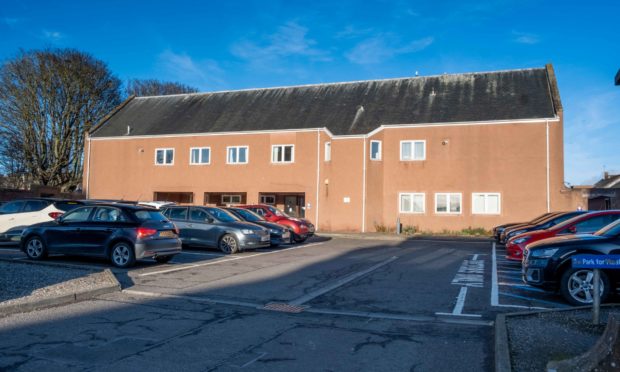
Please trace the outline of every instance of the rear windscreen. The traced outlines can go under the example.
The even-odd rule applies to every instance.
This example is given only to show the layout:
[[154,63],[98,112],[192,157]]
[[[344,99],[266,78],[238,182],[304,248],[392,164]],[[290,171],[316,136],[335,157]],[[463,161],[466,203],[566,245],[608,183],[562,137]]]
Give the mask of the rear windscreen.
[[54,206],[58,209],[62,211],[67,212],[84,205],[83,203],[75,201],[59,201],[54,203]]
[[150,220],[157,221],[165,221],[168,219],[162,215],[159,211],[153,210],[138,210],[133,212],[136,218],[141,221],[146,221]]

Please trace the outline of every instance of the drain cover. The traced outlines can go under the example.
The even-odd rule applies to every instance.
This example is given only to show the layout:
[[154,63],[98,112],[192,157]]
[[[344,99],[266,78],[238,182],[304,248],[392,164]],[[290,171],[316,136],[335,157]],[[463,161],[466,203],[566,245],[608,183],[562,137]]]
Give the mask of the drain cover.
[[279,303],[273,302],[266,304],[262,309],[281,312],[294,313],[300,313],[304,311],[305,307],[303,306],[292,305],[285,303]]

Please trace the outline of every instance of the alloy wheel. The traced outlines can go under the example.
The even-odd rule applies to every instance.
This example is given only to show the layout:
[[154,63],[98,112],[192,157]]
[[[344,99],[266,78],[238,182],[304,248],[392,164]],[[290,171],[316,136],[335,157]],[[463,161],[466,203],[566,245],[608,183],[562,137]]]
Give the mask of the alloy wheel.
[[[593,272],[590,270],[577,270],[569,277],[568,284],[568,291],[571,297],[580,303],[589,304],[593,302],[593,289],[594,285],[593,280]],[[602,279],[599,281],[600,285],[600,294],[604,294],[605,287]]]
[[130,249],[127,245],[123,244],[119,244],[115,246],[112,256],[112,259],[117,266],[122,266],[120,267],[127,265],[130,259]]
[[28,256],[32,258],[38,258],[42,256],[44,249],[44,247],[42,241],[38,238],[31,238],[28,242],[26,248]]

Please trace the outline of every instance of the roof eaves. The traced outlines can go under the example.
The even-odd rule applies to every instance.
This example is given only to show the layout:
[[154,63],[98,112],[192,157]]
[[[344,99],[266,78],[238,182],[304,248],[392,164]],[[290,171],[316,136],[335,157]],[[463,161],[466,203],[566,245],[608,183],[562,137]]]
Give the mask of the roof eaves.
[[97,124],[90,128],[88,132],[89,136],[93,134],[99,129],[113,116],[123,108],[132,100],[137,96],[134,95],[130,95],[126,100],[122,102],[115,108],[109,113],[100,120]]
[[561,101],[559,90],[556,77],[552,63],[549,63],[545,65],[550,92],[554,108],[554,111],[556,115],[559,113],[563,112],[563,107]]

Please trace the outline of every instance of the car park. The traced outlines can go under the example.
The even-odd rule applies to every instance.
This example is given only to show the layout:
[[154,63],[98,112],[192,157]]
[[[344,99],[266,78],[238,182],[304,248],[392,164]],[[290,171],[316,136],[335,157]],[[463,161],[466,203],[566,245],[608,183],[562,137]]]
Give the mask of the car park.
[[536,230],[545,230],[574,217],[578,215],[586,213],[586,211],[572,211],[568,212],[556,212],[539,221],[535,224],[526,224],[514,226],[505,230],[500,234],[500,243],[504,244],[513,237],[517,235]]
[[22,234],[20,247],[31,260],[42,260],[50,254],[59,253],[69,255],[80,255],[108,258],[115,266],[123,268],[133,266],[136,260],[151,257],[161,263],[167,262],[175,255],[181,252],[181,244],[176,226],[156,210],[152,208],[121,204],[99,204],[79,207],[52,221],[36,224],[25,229]]
[[290,243],[292,235],[289,227],[275,223],[269,222],[261,216],[254,212],[248,209],[231,207],[225,209],[244,221],[259,225],[269,230],[270,236],[271,246],[276,247],[282,244]]
[[292,241],[299,243],[303,242],[314,235],[315,229],[314,225],[309,221],[307,219],[291,217],[277,208],[270,205],[262,204],[257,204],[255,205],[239,205],[236,207],[248,209],[256,213],[265,218],[268,222],[274,222],[289,227],[293,234]]
[[219,248],[224,254],[232,254],[252,248],[270,247],[270,232],[265,228],[249,222],[242,221],[226,210],[217,207],[185,206],[165,207],[162,213],[178,226],[180,232],[179,236],[184,245],[200,247]]
[[23,230],[27,227],[34,224],[54,220],[66,212],[86,204],[85,201],[63,199],[41,198],[32,198],[10,201],[0,207],[0,245],[18,245]]
[[548,212],[550,213],[545,213],[527,222],[517,222],[509,223],[493,227],[492,234],[496,241],[496,242],[500,242],[500,237],[503,232],[508,228],[512,228],[518,225],[522,226],[525,225],[534,225],[552,215],[558,212]]
[[[530,244],[525,249],[524,256],[522,262],[522,278],[525,283],[549,291],[559,291],[568,302],[574,305],[587,305],[593,303],[593,271],[589,269],[580,269],[572,268],[571,263],[572,257],[578,254],[594,254],[599,255],[620,254],[620,219],[591,235],[587,234],[569,235],[546,239]],[[616,270],[600,270],[600,292],[601,300],[604,301],[612,291],[620,285],[620,272]]]
[[620,218],[620,210],[608,210],[606,211],[598,211],[581,214],[545,230],[539,230],[521,234],[510,239],[506,245],[507,259],[521,262],[523,255],[526,246],[540,240],[557,236],[577,234],[592,234],[597,231]]

